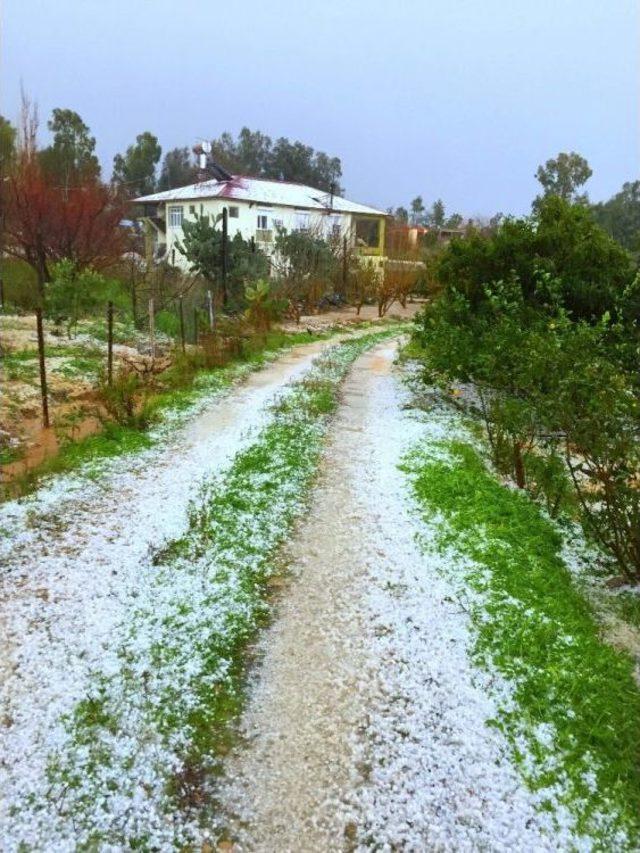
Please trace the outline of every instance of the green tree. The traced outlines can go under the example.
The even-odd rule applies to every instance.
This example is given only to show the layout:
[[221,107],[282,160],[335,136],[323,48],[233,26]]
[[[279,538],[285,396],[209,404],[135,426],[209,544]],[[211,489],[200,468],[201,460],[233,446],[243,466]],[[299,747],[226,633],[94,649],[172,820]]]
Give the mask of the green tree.
[[114,158],[114,164],[112,180],[114,184],[121,185],[130,196],[140,196],[153,193],[156,187],[156,167],[160,159],[162,151],[156,136],[147,131],[137,136],[135,144],[128,147],[124,155],[118,153]]
[[[177,244],[177,248],[187,259],[192,271],[200,275],[211,285],[215,295],[222,292],[223,276],[222,230],[219,226],[222,216],[213,221],[208,215],[198,216],[193,220],[185,219],[183,223],[183,241]],[[267,258],[261,251],[253,249],[249,243],[237,232],[227,245],[227,292],[222,294],[227,308],[234,309],[243,306],[246,283],[268,276],[269,266]]]
[[186,147],[172,149],[165,155],[157,186],[158,191],[163,191],[188,185],[193,183],[197,180],[198,169],[193,161],[190,150]]
[[0,115],[0,177],[7,174],[10,170],[14,162],[16,153],[16,130],[8,120]]
[[275,241],[275,266],[283,293],[298,321],[303,309],[309,311],[332,286],[339,262],[330,245],[318,234],[312,232],[294,231],[289,232],[285,229],[279,229]]
[[513,273],[517,274],[527,301],[535,301],[537,275],[542,270],[562,280],[564,302],[575,318],[598,319],[606,310],[612,310],[618,298],[633,278],[633,266],[628,253],[594,222],[590,210],[582,205],[572,205],[554,195],[541,200],[536,216],[522,219],[507,219],[488,234],[473,229],[464,240],[453,241],[442,254],[438,267],[438,278],[445,287],[455,287],[465,295],[475,309],[485,300],[485,283],[507,279]]
[[96,139],[90,134],[90,130],[78,113],[69,109],[55,108],[48,123],[48,128],[54,136],[51,145],[41,151],[40,156],[43,172],[65,189],[75,185],[82,185],[100,180],[100,164],[95,153]]
[[[586,195],[580,195],[579,191],[592,175],[592,171],[586,159],[575,152],[562,152],[554,159],[548,159],[544,165],[539,166],[535,176],[542,186],[543,190],[543,197],[554,195],[559,197],[568,202],[586,202]],[[535,204],[539,203],[540,197],[537,198]]]
[[442,200],[438,199],[433,204],[427,218],[428,223],[439,229],[443,227],[445,222],[445,206]]
[[338,194],[343,191],[340,185],[342,174],[342,166],[339,158],[330,156],[298,141],[292,142],[283,136],[275,142],[266,134],[243,127],[236,140],[228,131],[212,141],[212,156],[215,161],[232,174],[239,174],[304,183],[328,192],[332,190]]
[[4,237],[6,210],[7,183],[9,174],[12,172],[16,159],[16,130],[9,121],[0,115],[0,257],[4,246]]
[[421,196],[418,196],[412,200],[410,204],[411,214],[410,220],[412,225],[418,225],[422,224],[424,216],[425,207]]
[[407,224],[409,220],[409,215],[408,211],[405,207],[401,206],[395,209],[392,214],[398,223]]
[[449,216],[445,223],[445,227],[449,229],[456,229],[460,228],[463,222],[463,218],[462,215],[456,213]]
[[620,191],[607,201],[593,205],[592,209],[596,222],[620,243],[628,249],[634,251],[640,251],[640,180],[625,183]]

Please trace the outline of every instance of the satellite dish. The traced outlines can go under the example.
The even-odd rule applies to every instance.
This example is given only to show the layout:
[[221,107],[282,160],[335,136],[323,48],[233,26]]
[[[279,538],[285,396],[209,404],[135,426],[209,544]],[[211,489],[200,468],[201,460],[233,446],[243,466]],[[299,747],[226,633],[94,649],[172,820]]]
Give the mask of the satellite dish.
[[205,140],[206,141],[203,141],[201,145],[202,149],[205,153],[206,154],[210,154],[212,149],[211,143],[209,141]]

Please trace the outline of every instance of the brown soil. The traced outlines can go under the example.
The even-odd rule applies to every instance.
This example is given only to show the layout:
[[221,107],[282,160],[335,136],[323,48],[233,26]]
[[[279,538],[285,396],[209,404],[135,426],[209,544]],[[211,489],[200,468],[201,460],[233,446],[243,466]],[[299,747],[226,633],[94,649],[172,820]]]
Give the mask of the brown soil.
[[[366,322],[378,322],[382,319],[378,317],[377,305],[364,305],[358,316],[354,307],[348,306],[317,314],[301,316],[299,325],[292,321],[282,324],[282,328],[286,331],[300,331],[300,329],[309,328],[315,331],[326,329],[336,325],[348,325]],[[383,319],[390,319],[411,320],[425,305],[424,299],[408,302],[405,308],[395,301]]]

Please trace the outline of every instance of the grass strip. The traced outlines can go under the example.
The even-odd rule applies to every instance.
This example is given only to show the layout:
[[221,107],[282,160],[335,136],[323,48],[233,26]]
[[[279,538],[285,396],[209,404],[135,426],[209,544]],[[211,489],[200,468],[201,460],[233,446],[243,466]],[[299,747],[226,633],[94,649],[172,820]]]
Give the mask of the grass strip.
[[451,557],[447,574],[466,604],[475,633],[474,656],[479,664],[498,670],[513,688],[511,699],[498,696],[499,716],[493,723],[505,733],[514,759],[528,785],[540,794],[541,806],[555,812],[559,803],[570,811],[577,831],[597,840],[598,849],[637,849],[640,842],[640,691],[633,677],[632,658],[601,641],[597,620],[561,558],[561,534],[529,497],[500,483],[471,444],[456,440],[423,446],[408,456],[402,466],[410,476],[416,497],[431,525],[436,512],[443,520],[436,538],[437,549]]
[[354,360],[366,349],[397,331],[392,329],[358,338],[331,348],[318,358],[311,370],[274,404],[271,420],[248,447],[237,454],[228,470],[208,483],[190,508],[188,528],[183,537],[162,547],[136,580],[136,609],[124,631],[115,659],[93,676],[91,689],[65,721],[67,741],[50,756],[46,795],[15,804],[16,832],[26,825],[30,836],[46,838],[50,846],[71,837],[79,849],[161,849],[190,847],[203,841],[201,825],[214,826],[213,782],[232,735],[230,725],[241,707],[247,646],[267,619],[270,579],[279,572],[277,554],[305,503],[322,450],[330,416],[337,404],[340,385]]

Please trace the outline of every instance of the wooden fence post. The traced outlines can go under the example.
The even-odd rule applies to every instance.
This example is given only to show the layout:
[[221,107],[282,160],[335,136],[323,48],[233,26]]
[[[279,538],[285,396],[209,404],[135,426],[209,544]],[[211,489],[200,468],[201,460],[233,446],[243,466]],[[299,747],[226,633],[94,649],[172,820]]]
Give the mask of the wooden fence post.
[[150,350],[152,358],[155,358],[155,325],[154,302],[153,297],[149,297],[149,334]]
[[197,346],[198,344],[198,320],[199,320],[197,307],[194,307],[194,345]]
[[42,308],[36,308],[37,333],[39,361],[42,410],[43,426],[48,429],[50,425],[49,417],[48,398],[45,356],[45,350],[43,324]]
[[184,319],[183,302],[183,298],[181,295],[179,298],[179,313],[180,327],[181,343],[182,353],[185,354],[185,330]]
[[347,286],[348,266],[347,243],[347,238],[345,235],[343,238],[342,279],[343,291],[343,295],[346,299],[347,293]]
[[213,295],[212,291],[208,289],[207,294],[207,299],[209,316],[210,330],[213,332],[215,329],[215,313]]
[[114,311],[113,302],[109,300],[107,308],[107,377],[108,385],[111,386],[113,381],[113,315]]

